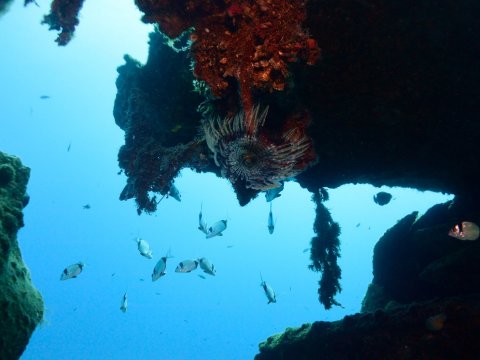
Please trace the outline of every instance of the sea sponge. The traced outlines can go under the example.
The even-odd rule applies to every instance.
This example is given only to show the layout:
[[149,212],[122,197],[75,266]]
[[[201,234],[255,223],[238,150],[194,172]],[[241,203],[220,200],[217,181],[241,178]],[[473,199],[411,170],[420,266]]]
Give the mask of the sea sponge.
[[5,186],[7,185],[14,179],[15,175],[15,171],[13,167],[9,164],[1,164],[0,167],[0,186]]

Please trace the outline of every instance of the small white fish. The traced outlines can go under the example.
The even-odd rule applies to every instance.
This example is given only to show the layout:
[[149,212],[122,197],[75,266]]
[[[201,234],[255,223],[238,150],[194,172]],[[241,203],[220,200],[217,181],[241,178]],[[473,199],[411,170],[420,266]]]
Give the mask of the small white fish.
[[207,229],[206,238],[211,238],[215,236],[220,236],[224,235],[222,233],[227,227],[227,220],[220,220]]
[[209,260],[204,257],[197,259],[201,269],[206,273],[210,275],[215,276],[216,270],[214,267],[214,265],[209,262]]
[[72,278],[76,278],[83,270],[84,266],[84,262],[79,262],[69,266],[64,269],[61,275],[60,280],[67,280]]
[[175,272],[180,273],[188,273],[196,269],[198,265],[199,264],[197,260],[185,260],[181,262],[180,262],[177,267],[176,266]]
[[167,254],[158,261],[153,270],[153,272],[151,276],[152,278],[152,282],[157,280],[161,277],[165,275],[166,265],[167,259],[172,257],[170,254],[170,250]]
[[199,225],[198,229],[203,232],[203,233],[207,235],[208,233],[207,224],[205,220],[203,220],[203,216],[202,211],[203,204],[201,204],[201,209],[199,215]]
[[268,300],[268,304],[272,303],[276,303],[276,296],[274,291],[263,279],[262,275],[260,273],[261,277],[261,283],[260,285],[263,289]]
[[127,311],[128,307],[128,298],[127,293],[126,291],[122,298],[121,303],[120,309],[124,314]]
[[464,221],[459,224],[457,224],[449,231],[448,235],[461,240],[477,240],[480,235],[480,229],[478,225],[472,222]]
[[176,200],[180,202],[181,202],[181,195],[178,189],[172,184],[168,193],[168,194]]
[[274,223],[272,211],[272,202],[270,202],[270,209],[268,217],[268,228],[269,234],[273,234],[275,226]]
[[276,198],[282,195],[280,193],[284,188],[284,182],[282,181],[280,186],[273,188],[270,189],[265,192],[265,197],[267,202],[270,202]]
[[137,238],[136,241],[138,246],[138,250],[142,256],[143,256],[149,259],[152,259],[152,251],[147,241],[143,240],[144,239]]

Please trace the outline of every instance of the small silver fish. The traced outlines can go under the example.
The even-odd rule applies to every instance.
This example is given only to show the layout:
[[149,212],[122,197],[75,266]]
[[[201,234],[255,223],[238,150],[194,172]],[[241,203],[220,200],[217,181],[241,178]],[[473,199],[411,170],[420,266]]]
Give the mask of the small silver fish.
[[119,197],[120,200],[124,201],[132,198],[136,196],[136,191],[135,187],[134,182],[130,180],[130,177],[127,181],[127,183],[121,193]]
[[270,189],[265,192],[265,197],[267,202],[270,202],[276,198],[282,195],[280,193],[284,188],[284,182],[282,181],[280,186],[273,188]]
[[270,202],[270,209],[268,217],[268,228],[269,234],[273,234],[275,226],[274,223],[272,211],[272,202]]
[[208,233],[207,224],[205,220],[203,220],[203,216],[202,212],[203,202],[201,205],[201,209],[199,215],[199,225],[198,229],[204,233],[206,236]]
[[136,241],[137,241],[138,251],[139,251],[141,255],[149,259],[152,259],[152,251],[147,241],[143,240],[144,239],[137,238]]
[[477,240],[480,235],[480,229],[478,225],[472,222],[464,221],[459,224],[456,224],[448,233],[448,235],[461,240]]
[[180,273],[188,273],[196,269],[198,265],[199,264],[197,260],[185,260],[181,262],[180,262],[177,267],[176,266],[175,272]]
[[153,270],[153,272],[151,276],[152,278],[152,282],[157,280],[161,277],[165,275],[165,274],[167,259],[172,257],[170,254],[170,250],[167,254],[158,261]]
[[263,289],[268,300],[268,304],[272,303],[276,303],[276,296],[274,291],[263,279],[262,274],[261,276],[261,283],[260,285]]
[[224,235],[222,233],[227,227],[227,220],[220,220],[207,229],[206,238],[211,238],[215,236],[220,236]]
[[168,195],[172,197],[176,200],[180,202],[181,202],[181,195],[178,189],[172,184],[169,190]]
[[210,275],[215,276],[216,270],[214,267],[214,265],[209,262],[209,260],[204,257],[197,259],[201,269],[206,273]]
[[61,275],[60,280],[67,280],[73,278],[75,278],[83,271],[84,265],[83,261],[78,263],[76,263],[69,266],[64,269]]
[[126,291],[122,298],[121,303],[120,309],[124,314],[127,311],[128,307],[128,298],[127,293]]

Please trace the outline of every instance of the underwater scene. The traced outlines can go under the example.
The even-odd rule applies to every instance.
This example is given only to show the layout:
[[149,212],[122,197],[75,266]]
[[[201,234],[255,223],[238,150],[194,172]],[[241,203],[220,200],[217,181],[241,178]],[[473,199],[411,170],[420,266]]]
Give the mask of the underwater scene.
[[212,0],[0,0],[0,331],[0,359],[214,359],[480,359],[480,211],[479,205],[480,73],[477,63],[480,2],[447,0],[440,5],[436,1]]

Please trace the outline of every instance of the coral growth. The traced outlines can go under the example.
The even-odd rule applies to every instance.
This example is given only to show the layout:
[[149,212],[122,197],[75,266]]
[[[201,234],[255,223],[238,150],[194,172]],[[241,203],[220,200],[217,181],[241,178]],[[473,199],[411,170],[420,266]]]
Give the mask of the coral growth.
[[16,236],[19,228],[23,226],[23,215],[22,210],[26,203],[26,189],[30,170],[24,166],[18,158],[0,152],[0,212],[0,359],[18,359],[24,350],[34,329],[42,319],[44,310],[42,296],[32,285],[29,272],[23,262]]
[[51,5],[50,13],[43,18],[42,24],[49,24],[49,30],[55,30],[60,31],[56,40],[55,40],[59,45],[64,46],[68,44],[72,38],[76,27],[79,23],[78,16],[84,1],[85,0],[54,0]]
[[312,143],[299,126],[286,130],[276,143],[263,129],[268,110],[266,107],[261,112],[258,105],[248,114],[241,112],[232,117],[225,118],[213,117],[204,121],[203,128],[208,146],[213,153],[215,162],[222,170],[222,175],[230,180],[234,184],[240,181],[248,188],[261,191],[280,186],[280,181],[298,174],[311,160]]
[[202,164],[193,164],[192,160],[200,158],[200,154],[203,148],[202,143],[197,141],[193,141],[187,144],[181,144],[171,147],[165,147],[158,143],[152,142],[146,146],[141,147],[137,152],[123,145],[119,152],[119,158],[120,166],[125,169],[125,174],[130,177],[125,187],[120,196],[120,200],[127,200],[135,197],[139,214],[142,211],[149,213],[155,212],[159,201],[155,195],[149,195],[150,192],[163,194],[167,194],[172,186],[173,180],[178,174],[181,169],[185,167],[200,168]]
[[340,243],[339,239],[340,233],[340,227],[338,223],[334,222],[328,210],[322,202],[328,200],[328,193],[323,188],[313,194],[312,199],[316,205],[316,216],[314,224],[314,231],[316,235],[311,241],[311,256],[312,264],[308,267],[313,270],[322,272],[322,276],[319,282],[319,301],[324,305],[325,309],[329,309],[334,305],[340,305],[333,297],[342,290],[339,282],[341,275],[341,270],[336,261],[340,255]]
[[314,64],[319,57],[320,51],[315,40],[306,33],[301,26],[305,16],[304,1],[230,0],[219,1],[205,0],[195,2],[191,1],[166,0],[160,1],[136,0],[136,4],[145,14],[143,21],[158,23],[161,30],[171,37],[176,37],[189,28],[195,28],[191,34],[192,52],[195,62],[194,74],[207,83],[215,96],[223,96],[239,87],[243,108],[248,111],[253,107],[252,96],[252,89],[259,89],[264,91],[283,90],[286,86],[288,74],[288,63],[296,62],[299,58],[309,64]]
[[116,83],[118,90],[114,108],[115,121],[125,132],[125,144],[121,148],[118,155],[119,165],[128,178],[127,183],[120,196],[120,200],[136,199],[138,211],[155,212],[159,200],[153,193],[164,195],[168,192],[174,179],[183,167],[189,167],[199,171],[215,171],[213,162],[210,158],[207,146],[198,134],[198,125],[201,119],[196,110],[202,99],[200,95],[192,90],[193,77],[188,68],[189,60],[185,52],[178,52],[165,45],[161,34],[155,32],[150,35],[150,50],[147,64],[142,65],[126,55],[126,64],[118,68],[119,76]]

